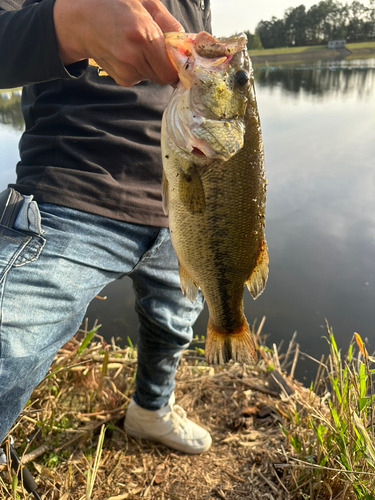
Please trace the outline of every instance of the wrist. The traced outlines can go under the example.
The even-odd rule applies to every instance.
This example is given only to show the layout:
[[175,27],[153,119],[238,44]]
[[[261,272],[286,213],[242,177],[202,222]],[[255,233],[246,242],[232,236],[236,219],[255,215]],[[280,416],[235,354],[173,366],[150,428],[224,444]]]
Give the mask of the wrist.
[[79,20],[81,17],[79,8],[82,3],[78,0],[73,1],[67,0],[56,0],[54,5],[53,14],[56,38],[60,57],[61,60],[65,66],[81,61],[88,58],[79,42],[80,38],[79,34],[83,27]]

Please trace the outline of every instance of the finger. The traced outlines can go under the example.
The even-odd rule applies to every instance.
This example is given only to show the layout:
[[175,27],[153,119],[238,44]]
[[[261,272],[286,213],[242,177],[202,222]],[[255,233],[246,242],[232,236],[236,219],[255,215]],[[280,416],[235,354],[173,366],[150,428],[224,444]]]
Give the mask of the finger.
[[154,21],[160,28],[163,33],[173,31],[185,31],[182,25],[174,18],[163,4],[158,0],[145,3],[144,6],[148,11],[152,17]]
[[[128,32],[128,46],[123,45],[121,52],[117,54],[118,60],[129,64],[137,70],[143,79],[150,79],[156,83],[164,85],[174,81],[178,78],[177,73],[167,54],[163,33],[159,27],[150,19],[153,23],[148,25],[147,30],[136,30],[131,33]],[[123,65],[124,69],[127,67]]]
[[116,61],[112,65],[108,60],[100,61],[99,58],[96,62],[109,76],[115,80],[117,84],[126,87],[130,87],[141,82],[144,78],[140,74],[134,67],[128,64],[124,63],[119,66]]
[[165,84],[176,84],[178,77],[177,73],[168,56],[165,45],[164,36],[163,32],[180,31],[184,31],[182,25],[172,16],[164,5],[158,0],[146,0],[145,6],[157,27],[157,37],[155,32],[151,40],[153,46],[150,50],[146,50],[144,54],[147,61],[154,74],[152,77],[150,72],[148,77],[156,83]]
[[169,58],[166,49],[163,35],[160,35],[158,38],[153,40],[152,45],[152,50],[144,52],[144,58],[148,67],[147,76],[153,81],[160,84],[168,84],[175,81],[179,78],[177,72]]

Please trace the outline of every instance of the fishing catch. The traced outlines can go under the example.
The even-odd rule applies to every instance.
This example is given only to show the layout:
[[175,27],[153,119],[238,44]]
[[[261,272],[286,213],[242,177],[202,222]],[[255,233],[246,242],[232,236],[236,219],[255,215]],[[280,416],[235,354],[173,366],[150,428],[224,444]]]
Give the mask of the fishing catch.
[[163,182],[163,203],[165,213],[169,215],[171,239],[178,258],[182,293],[193,302],[200,287],[208,305],[209,313],[205,350],[207,362],[211,364],[222,364],[232,359],[241,363],[255,363],[257,357],[249,326],[243,312],[243,290],[245,283],[254,300],[263,292],[268,274],[268,252],[264,233],[266,188],[263,147],[260,123],[255,95],[253,72],[246,48],[246,35],[241,34],[226,38],[216,38],[205,32],[196,34],[182,33],[166,33],[165,38],[168,54],[179,75],[180,81],[163,116],[162,128]]

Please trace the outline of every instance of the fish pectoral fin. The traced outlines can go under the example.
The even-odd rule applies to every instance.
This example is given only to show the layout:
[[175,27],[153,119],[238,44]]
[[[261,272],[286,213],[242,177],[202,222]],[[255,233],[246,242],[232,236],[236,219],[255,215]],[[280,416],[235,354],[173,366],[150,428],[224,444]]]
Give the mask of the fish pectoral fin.
[[164,214],[167,215],[169,214],[169,200],[168,181],[165,173],[163,169],[162,184],[162,203]]
[[265,287],[268,276],[268,269],[269,259],[267,245],[265,240],[262,240],[260,244],[257,261],[257,263],[252,273],[249,278],[246,282],[247,287],[254,300],[262,293]]
[[179,269],[181,289],[183,294],[189,301],[194,302],[197,296],[198,292],[198,287],[193,281],[183,266],[179,263]]
[[184,206],[191,214],[204,213],[205,209],[205,195],[203,185],[199,174],[195,166],[193,164],[187,172],[180,170],[179,175],[179,193],[180,199]]

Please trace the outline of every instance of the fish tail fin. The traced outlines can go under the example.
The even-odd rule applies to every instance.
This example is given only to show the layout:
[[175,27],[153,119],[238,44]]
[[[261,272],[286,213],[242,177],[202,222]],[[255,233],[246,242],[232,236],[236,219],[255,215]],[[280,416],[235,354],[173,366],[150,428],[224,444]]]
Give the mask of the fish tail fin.
[[206,360],[208,364],[224,364],[232,359],[237,362],[241,363],[256,364],[257,360],[257,355],[255,346],[249,326],[245,318],[244,319],[243,325],[232,332],[224,332],[213,325],[209,318],[207,329],[205,349]]

